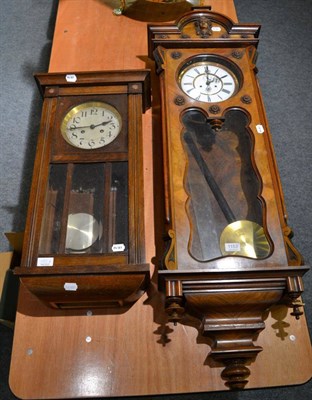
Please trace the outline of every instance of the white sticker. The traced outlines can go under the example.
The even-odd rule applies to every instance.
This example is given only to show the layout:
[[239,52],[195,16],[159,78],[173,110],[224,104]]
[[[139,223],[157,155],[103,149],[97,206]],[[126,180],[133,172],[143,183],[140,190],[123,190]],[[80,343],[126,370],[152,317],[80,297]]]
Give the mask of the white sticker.
[[67,74],[65,78],[67,82],[71,82],[75,83],[77,80],[77,78],[75,74]]
[[221,27],[217,26],[215,26],[210,29],[215,32],[220,32],[221,31]]
[[78,287],[79,286],[75,283],[65,283],[64,285],[64,289],[67,291],[77,291]]
[[37,260],[37,266],[40,267],[49,267],[53,266],[54,262],[54,258],[52,257],[39,257]]
[[240,251],[240,243],[225,243],[225,251],[228,252],[235,252]]
[[123,244],[114,244],[112,247],[112,251],[114,252],[118,252],[126,250],[125,249],[125,245]]
[[264,129],[263,125],[259,124],[257,126],[256,124],[256,129],[259,134],[263,134],[264,133]]

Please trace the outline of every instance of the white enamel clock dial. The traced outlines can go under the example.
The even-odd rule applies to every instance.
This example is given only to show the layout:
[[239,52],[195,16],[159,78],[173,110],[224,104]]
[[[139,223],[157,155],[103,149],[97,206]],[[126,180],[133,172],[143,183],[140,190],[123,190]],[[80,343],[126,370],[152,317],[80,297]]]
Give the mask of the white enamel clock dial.
[[70,144],[75,147],[88,150],[99,148],[107,145],[113,141],[117,137],[120,132],[122,123],[121,117],[118,111],[113,107],[108,104],[101,102],[86,102],[76,106],[67,113],[64,118],[61,125],[61,132],[65,140]]
[[206,61],[195,63],[183,69],[179,78],[181,88],[186,95],[195,100],[208,103],[215,103],[224,101],[228,99],[236,93],[238,89],[238,82],[235,75],[226,67],[217,63]]

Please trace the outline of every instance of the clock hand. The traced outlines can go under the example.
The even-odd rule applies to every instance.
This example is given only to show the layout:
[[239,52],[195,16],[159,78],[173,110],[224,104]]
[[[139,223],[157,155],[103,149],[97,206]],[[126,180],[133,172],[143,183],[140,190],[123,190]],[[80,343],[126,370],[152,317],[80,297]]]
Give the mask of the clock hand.
[[211,82],[212,83],[214,81],[213,77],[212,79],[209,78],[209,74],[210,75],[208,66],[205,67],[206,79],[206,84],[208,88]]
[[110,119],[109,121],[105,121],[99,124],[95,125],[90,125],[90,128],[93,129],[99,126],[104,126],[112,122]]
[[79,129],[88,128],[93,129],[99,126],[104,126],[112,122],[113,121],[105,121],[101,123],[96,125],[92,124],[87,126],[72,126],[71,125],[70,130],[74,130]]

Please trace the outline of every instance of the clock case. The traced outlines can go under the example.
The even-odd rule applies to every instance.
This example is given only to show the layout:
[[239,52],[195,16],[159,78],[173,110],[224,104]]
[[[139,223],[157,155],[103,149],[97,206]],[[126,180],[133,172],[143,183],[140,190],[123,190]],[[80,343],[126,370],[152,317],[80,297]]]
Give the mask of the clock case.
[[[38,73],[35,78],[44,101],[25,231],[21,264],[13,270],[20,278],[21,283],[32,293],[52,308],[71,309],[90,307],[129,307],[144,293],[149,281],[149,265],[145,260],[142,137],[142,115],[150,106],[150,72],[146,70],[130,70],[126,71],[82,72],[73,74],[59,73]],[[88,101],[102,101],[115,107],[122,117],[122,129],[116,139],[106,146],[89,150],[82,149],[69,145],[61,135],[60,126],[65,115],[75,106]],[[101,231],[98,236],[97,245],[79,252],[66,249],[65,239],[69,214],[83,212],[85,216],[97,212],[101,217]],[[117,231],[124,242],[120,244],[113,236]],[[119,184],[121,191],[116,193]]]
[[[247,366],[263,349],[254,343],[259,333],[264,329],[266,311],[275,304],[285,304],[293,308],[293,314],[297,319],[302,314],[300,296],[303,290],[302,276],[309,268],[303,265],[303,259],[291,242],[292,231],[287,224],[287,215],[271,139],[257,78],[256,58],[260,24],[236,24],[224,15],[213,12],[207,8],[196,8],[180,17],[174,24],[148,25],[149,47],[149,57],[154,58],[159,76],[162,104],[164,207],[164,245],[158,244],[164,257],[160,258],[159,287],[166,295],[165,308],[171,322],[192,323],[188,316],[197,317],[201,322],[199,329],[202,335],[206,337],[211,347],[210,355],[218,365],[223,364],[225,368],[221,375],[230,389],[243,389],[247,383],[250,372]],[[216,192],[205,198],[208,177],[197,190],[197,200],[192,198],[191,186],[199,185],[197,176],[205,174],[197,165],[197,173],[185,136],[192,128],[197,137],[196,151],[206,158],[203,164],[215,160],[216,164],[212,172],[219,175],[217,191],[230,197],[233,192],[231,207],[239,213],[242,192],[249,211],[254,203],[258,211],[253,214],[265,231],[269,252],[260,258],[231,254],[224,256],[216,246],[210,246],[211,257],[199,255],[192,248],[195,236],[195,211],[205,204],[215,202],[217,206],[211,205],[212,215],[225,214],[221,200],[217,199]],[[214,103],[193,100],[183,92],[179,84],[179,76],[184,67],[199,57],[203,60],[218,60],[238,71],[239,90],[227,100]],[[230,133],[235,136],[235,145],[223,138],[223,146],[229,146],[228,155],[214,157],[210,150],[215,139]],[[203,221],[204,214],[199,214],[197,238],[217,229],[219,225]],[[231,180],[231,166],[238,158],[242,171]],[[199,143],[208,131],[212,142]],[[235,152],[234,160],[228,162],[231,153]],[[254,187],[255,193],[249,194],[249,187]]]

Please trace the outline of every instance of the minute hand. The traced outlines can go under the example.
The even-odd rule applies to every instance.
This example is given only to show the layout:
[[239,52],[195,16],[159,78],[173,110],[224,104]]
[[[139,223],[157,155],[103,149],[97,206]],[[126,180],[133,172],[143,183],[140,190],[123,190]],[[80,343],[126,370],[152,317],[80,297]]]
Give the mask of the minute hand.
[[93,129],[99,126],[104,126],[112,122],[113,121],[105,121],[101,123],[95,125],[93,124],[86,126],[75,126],[70,128],[70,130],[80,129],[87,128]]

